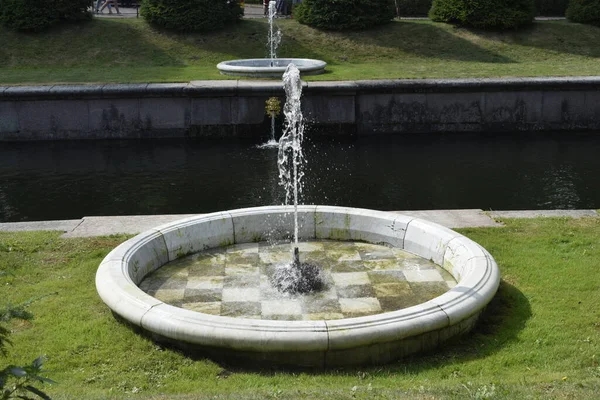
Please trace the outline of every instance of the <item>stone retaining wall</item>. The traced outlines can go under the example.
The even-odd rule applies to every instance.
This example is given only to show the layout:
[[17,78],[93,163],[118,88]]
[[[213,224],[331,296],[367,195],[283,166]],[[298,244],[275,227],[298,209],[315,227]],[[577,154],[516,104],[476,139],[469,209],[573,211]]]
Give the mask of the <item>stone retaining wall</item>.
[[[398,80],[327,82],[305,82],[303,103],[305,115],[312,123],[312,131],[330,134],[363,135],[375,133],[411,132],[499,132],[557,130],[600,130],[600,77],[561,78]],[[264,110],[266,99],[274,95],[284,100],[282,84],[277,81],[196,81],[178,84],[131,84],[32,86],[0,87],[0,141],[25,140],[182,137],[193,136],[266,136],[270,125]]]

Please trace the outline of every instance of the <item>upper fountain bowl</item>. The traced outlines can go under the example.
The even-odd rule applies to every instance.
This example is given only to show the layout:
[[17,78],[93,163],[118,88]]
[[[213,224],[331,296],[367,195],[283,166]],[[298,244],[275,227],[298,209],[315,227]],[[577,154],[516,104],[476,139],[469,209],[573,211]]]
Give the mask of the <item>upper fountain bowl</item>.
[[321,60],[296,58],[277,58],[273,59],[267,58],[261,58],[259,59],[245,59],[225,61],[218,64],[217,67],[223,75],[241,76],[259,78],[281,78],[288,65],[294,63],[302,75],[315,75],[324,73],[327,63]]

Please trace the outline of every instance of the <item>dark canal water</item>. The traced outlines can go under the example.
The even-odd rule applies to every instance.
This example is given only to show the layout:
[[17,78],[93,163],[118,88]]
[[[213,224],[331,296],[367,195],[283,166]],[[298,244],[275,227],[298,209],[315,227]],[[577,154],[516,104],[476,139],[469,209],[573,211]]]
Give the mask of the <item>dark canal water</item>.
[[[323,138],[307,142],[305,152],[307,163],[303,203],[338,205],[388,210],[480,208],[490,210],[600,208],[600,132],[593,134],[559,134],[494,136],[454,134],[383,136],[351,139]],[[276,166],[276,149],[259,149],[256,142],[235,140],[221,141],[86,141],[19,143],[0,143],[0,222],[15,221],[69,219],[97,215],[121,215],[199,213],[252,206],[281,204],[283,199]]]

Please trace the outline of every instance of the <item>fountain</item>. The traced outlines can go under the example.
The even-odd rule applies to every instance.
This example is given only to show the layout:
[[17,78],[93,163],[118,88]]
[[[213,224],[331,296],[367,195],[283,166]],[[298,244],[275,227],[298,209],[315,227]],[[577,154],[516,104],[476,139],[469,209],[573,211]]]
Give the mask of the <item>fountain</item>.
[[223,75],[243,76],[247,77],[264,78],[274,77],[280,78],[289,64],[293,63],[303,75],[314,75],[324,73],[326,65],[325,61],[310,59],[288,58],[277,58],[276,50],[281,40],[281,34],[280,30],[275,30],[274,21],[276,14],[275,0],[269,2],[268,13],[269,28],[268,43],[269,51],[268,58],[260,59],[245,59],[225,61],[218,64],[217,67]]
[[284,88],[287,100],[284,109],[284,114],[286,123],[284,132],[279,141],[278,164],[280,183],[285,189],[285,205],[293,201],[294,212],[294,231],[292,243],[292,262],[280,265],[275,271],[272,278],[273,285],[283,292],[295,294],[300,293],[308,293],[322,288],[323,284],[318,267],[313,264],[300,261],[298,243],[298,198],[303,174],[302,170],[304,159],[302,148],[302,144],[304,133],[304,122],[301,107],[302,84],[299,71],[292,62],[287,68],[283,76]]
[[298,196],[301,189],[303,118],[300,110],[301,86],[299,71],[291,64],[283,78],[287,101],[284,107],[286,126],[279,144],[278,162],[281,182],[286,190],[286,205],[233,210],[188,218],[151,229],[123,243],[106,256],[96,274],[96,284],[99,295],[115,314],[159,340],[221,360],[257,365],[280,365],[319,368],[386,363],[408,355],[435,348],[449,339],[470,330],[497,290],[500,279],[498,268],[493,258],[483,247],[454,231],[424,220],[387,212],[339,207],[298,205]]
[[271,97],[265,101],[265,109],[266,113],[270,118],[270,136],[269,140],[265,143],[257,146],[260,148],[278,148],[279,144],[276,135],[276,116],[280,114],[280,100],[276,97]]

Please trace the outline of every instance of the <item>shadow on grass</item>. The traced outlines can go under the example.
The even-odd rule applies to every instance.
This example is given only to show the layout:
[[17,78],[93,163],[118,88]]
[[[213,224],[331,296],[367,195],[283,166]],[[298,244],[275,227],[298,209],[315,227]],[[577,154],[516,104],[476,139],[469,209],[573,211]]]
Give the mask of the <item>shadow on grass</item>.
[[525,327],[526,323],[532,315],[530,304],[525,295],[516,287],[502,280],[498,292],[481,315],[475,327],[471,332],[442,344],[440,348],[424,354],[411,357],[385,367],[390,372],[408,371],[417,372],[450,364],[460,364],[472,360],[481,359],[501,351],[510,343],[516,341],[519,334]]
[[538,21],[515,38],[515,42],[523,46],[532,47],[559,53],[591,57],[600,58],[600,27],[588,25],[573,23],[566,21]]
[[[379,375],[386,376],[392,373],[404,374],[409,373],[415,374],[429,369],[481,359],[503,350],[505,346],[516,340],[519,334],[524,328],[528,319],[532,316],[531,308],[528,299],[519,289],[502,280],[499,289],[496,295],[481,315],[474,329],[462,336],[450,340],[436,349],[404,358],[393,363],[379,366],[357,366],[322,370],[306,369],[300,369],[305,373],[319,375],[346,376],[354,376],[365,373],[375,377]],[[223,368],[224,373],[253,372],[263,375],[270,376],[278,372],[298,372],[298,369],[281,367],[245,367],[233,366],[228,363],[211,359]]]
[[267,376],[277,373],[292,373],[301,372],[318,375],[345,376],[366,373],[376,376],[380,375],[416,373],[453,364],[459,365],[465,362],[481,359],[503,350],[505,346],[516,340],[532,314],[529,302],[521,291],[503,280],[495,297],[490,303],[471,332],[442,344],[439,348],[402,359],[394,363],[380,366],[360,366],[322,370],[318,369],[292,368],[284,366],[270,366],[257,360],[249,362],[246,357],[240,358],[235,352],[217,348],[210,348],[202,350],[182,349],[181,343],[175,343],[165,338],[158,337],[131,325],[115,314],[116,318],[130,328],[134,332],[158,341],[164,346],[181,353],[193,360],[214,362],[222,368],[221,373],[226,374],[252,372]]
[[223,61],[227,59],[266,58],[269,53],[269,48],[267,43],[268,31],[268,25],[264,22],[260,20],[243,20],[236,24],[228,26],[221,30],[215,32],[205,33],[186,34],[185,36],[169,32],[162,32],[169,35],[173,39],[182,42],[190,43],[201,52],[205,52],[215,57],[215,61]]
[[445,60],[493,63],[513,63],[514,61],[507,57],[486,49],[458,36],[453,34],[450,26],[417,21],[398,21],[366,31],[335,33],[329,33],[335,36],[342,36],[356,44],[369,49],[375,47],[392,50],[394,56],[401,57],[403,53],[416,57]]
[[[284,34],[277,53],[281,57],[310,58],[322,59],[329,62],[349,60],[376,59],[397,59],[404,54],[431,59],[494,63],[513,63],[511,59],[488,50],[450,33],[449,30],[435,25],[409,22],[395,22],[375,29],[353,32],[335,32],[321,31],[299,24],[294,21],[285,21],[277,27]],[[195,45],[198,49],[213,53],[226,52],[236,58],[261,58],[266,56],[268,52],[267,44],[268,24],[262,20],[246,20],[219,32],[203,35],[192,35]]]

